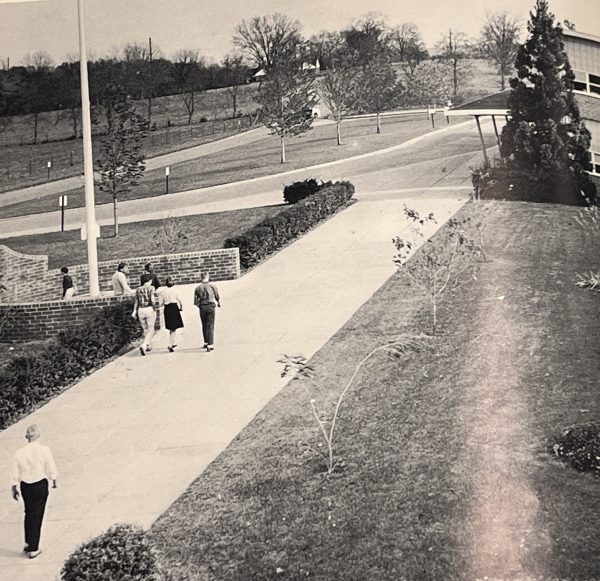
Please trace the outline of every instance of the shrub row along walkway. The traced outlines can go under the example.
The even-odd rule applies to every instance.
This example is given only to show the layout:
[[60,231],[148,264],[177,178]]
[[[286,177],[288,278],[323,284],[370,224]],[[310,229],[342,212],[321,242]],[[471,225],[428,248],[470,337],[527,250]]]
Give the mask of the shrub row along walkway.
[[[20,554],[22,508],[5,495],[0,508],[0,567],[5,581],[46,581],[58,572],[64,559],[76,544],[118,522],[137,522],[147,527],[169,506],[284,384],[277,359],[282,352],[312,355],[393,272],[391,237],[403,229],[402,206],[406,203],[422,212],[435,211],[437,217],[447,218],[462,206],[462,199],[435,195],[390,199],[386,196],[365,197],[243,277],[220,285],[223,307],[217,314],[217,349],[211,353],[202,352],[197,313],[192,305],[193,285],[181,287],[186,325],[176,353],[167,353],[165,335],[156,342],[155,350],[143,359],[136,350],[101,369],[35,413],[0,434],[0,465],[9,467],[13,450],[22,444],[26,425],[36,421],[55,452],[60,471],[59,488],[50,497],[43,536],[44,554],[34,561],[25,561]],[[9,490],[8,471],[2,470],[0,489]]]

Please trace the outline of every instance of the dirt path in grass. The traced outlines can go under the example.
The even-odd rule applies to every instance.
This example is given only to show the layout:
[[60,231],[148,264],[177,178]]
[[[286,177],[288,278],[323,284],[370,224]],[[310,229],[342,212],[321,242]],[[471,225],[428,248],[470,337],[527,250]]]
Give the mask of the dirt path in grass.
[[463,373],[470,378],[464,404],[463,419],[467,427],[466,456],[471,482],[470,514],[463,532],[468,547],[470,568],[465,578],[480,579],[506,579],[541,578],[546,576],[542,555],[550,549],[550,539],[539,523],[539,502],[529,477],[534,463],[534,437],[529,428],[531,415],[523,385],[518,374],[517,352],[524,347],[517,309],[513,308],[511,299],[519,293],[510,261],[494,258],[485,270],[475,327],[479,334],[472,341],[472,355]]

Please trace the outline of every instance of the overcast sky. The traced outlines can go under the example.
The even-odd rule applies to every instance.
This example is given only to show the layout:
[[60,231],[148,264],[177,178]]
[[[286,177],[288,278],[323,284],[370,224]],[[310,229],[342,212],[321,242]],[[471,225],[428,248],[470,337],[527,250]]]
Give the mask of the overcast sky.
[[[535,0],[458,0],[442,2],[437,0],[84,0],[88,49],[93,55],[104,56],[114,48],[135,41],[147,42],[148,36],[169,58],[177,49],[195,48],[210,61],[219,61],[231,48],[231,38],[235,27],[243,19],[280,12],[301,22],[303,33],[308,36],[321,30],[338,30],[361,18],[369,11],[379,12],[390,26],[406,22],[416,22],[428,46],[432,46],[449,27],[476,37],[487,13],[505,10],[525,23]],[[21,3],[10,0],[0,0],[0,62],[10,57],[11,65],[20,64],[25,54],[41,50],[48,52],[58,64],[69,54],[77,54],[77,0],[49,0]],[[600,36],[600,0],[550,0],[550,6],[559,21],[567,19],[575,23],[578,31]]]

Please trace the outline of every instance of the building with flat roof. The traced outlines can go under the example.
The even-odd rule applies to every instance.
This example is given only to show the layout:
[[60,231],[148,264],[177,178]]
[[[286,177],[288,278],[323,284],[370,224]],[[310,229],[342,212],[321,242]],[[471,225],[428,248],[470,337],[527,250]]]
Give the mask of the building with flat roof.
[[565,48],[576,78],[574,89],[581,116],[592,136],[592,143],[591,148],[592,160],[590,172],[595,175],[600,175],[600,37],[566,29],[563,33]]
[[[563,30],[563,41],[570,63],[575,75],[574,91],[582,118],[592,137],[590,150],[591,154],[591,163],[588,172],[600,177],[600,37],[571,30]],[[475,118],[485,154],[480,118],[485,117],[492,119],[496,136],[499,143],[499,132],[497,126],[496,118],[499,117],[503,120],[510,115],[507,104],[510,90],[505,90],[451,109],[446,112],[446,116],[471,116]]]

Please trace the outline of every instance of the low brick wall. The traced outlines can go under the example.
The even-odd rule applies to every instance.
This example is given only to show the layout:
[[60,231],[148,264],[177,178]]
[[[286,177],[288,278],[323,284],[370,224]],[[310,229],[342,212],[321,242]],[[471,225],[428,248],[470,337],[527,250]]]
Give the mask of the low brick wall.
[[[132,288],[139,286],[144,264],[151,262],[157,275],[163,280],[168,275],[172,276],[176,283],[181,284],[198,282],[201,272],[208,272],[212,280],[216,281],[236,279],[240,277],[239,252],[237,248],[227,248],[214,250],[129,258],[99,262],[98,266],[100,290],[105,291],[112,290],[111,280],[119,262],[126,262],[129,266],[129,283]],[[0,290],[0,303],[19,303],[35,301],[60,299],[62,292],[62,275],[59,269],[48,270],[48,258],[44,256],[30,256],[16,252],[5,246],[0,245],[0,273],[6,290]],[[89,292],[88,268],[87,264],[81,265],[67,265],[76,283],[80,294]]]
[[114,296],[90,299],[81,298],[69,301],[31,302],[32,303],[4,304],[0,305],[0,341],[9,342],[49,339],[56,336],[59,331],[67,329],[90,320],[104,307],[123,301],[129,301],[133,304],[132,297]]
[[[52,338],[60,331],[91,319],[101,308],[122,300],[131,300],[131,298],[106,296],[94,299],[78,296],[69,301],[62,301],[62,275],[59,269],[48,270],[48,258],[44,256],[30,256],[18,253],[0,244],[0,282],[7,288],[0,291],[0,341],[13,342]],[[178,285],[199,282],[200,272],[209,272],[212,281],[232,280],[240,277],[239,250],[235,248],[224,249],[121,259],[129,265],[129,283],[132,288],[138,287],[145,263],[151,262],[157,275],[163,280],[170,274]],[[119,261],[105,261],[99,263],[99,282],[101,291],[112,291],[112,277]],[[79,296],[89,292],[88,265],[67,265],[78,287]]]

